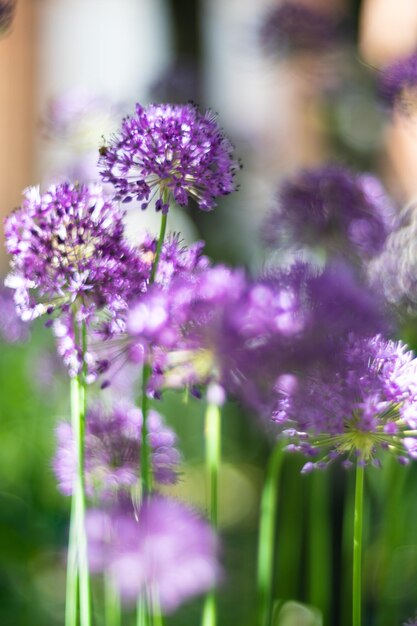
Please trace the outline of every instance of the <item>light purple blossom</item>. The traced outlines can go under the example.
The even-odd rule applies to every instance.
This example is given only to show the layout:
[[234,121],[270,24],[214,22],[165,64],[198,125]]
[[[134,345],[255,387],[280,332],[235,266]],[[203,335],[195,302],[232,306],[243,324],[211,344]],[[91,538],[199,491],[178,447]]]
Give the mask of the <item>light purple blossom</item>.
[[[416,439],[412,433],[417,427],[417,361],[405,345],[400,342],[386,341],[380,335],[370,339],[350,338],[345,345],[345,358],[334,372],[317,370],[306,376],[294,377],[290,385],[277,387],[278,403],[272,419],[286,429],[285,433],[289,438],[291,448],[299,450],[314,458],[305,465],[304,471],[323,466],[338,456],[342,456],[348,464],[354,461],[380,463],[376,454],[382,448],[394,453],[402,463],[417,456]],[[317,455],[318,463],[312,462]]]
[[87,520],[87,530],[89,546],[89,558],[92,571],[99,572],[105,571],[125,602],[134,603],[139,596],[155,597],[163,612],[170,613],[193,596],[201,594],[212,588],[220,579],[220,567],[217,560],[217,540],[209,524],[198,517],[196,513],[178,501],[157,496],[145,500],[136,514],[128,504],[113,511],[90,510]]
[[369,258],[380,252],[388,234],[392,230],[394,210],[391,202],[378,179],[369,174],[356,174],[338,166],[328,165],[313,169],[303,170],[283,183],[278,193],[277,207],[268,217],[264,225],[264,239],[270,246],[296,248],[304,247],[315,248],[322,248],[327,254]]
[[[85,452],[85,469],[86,491],[90,497],[112,498],[122,490],[128,490],[138,484],[140,473],[140,462],[142,413],[139,409],[125,402],[118,402],[110,411],[106,411],[100,406],[94,406],[88,410],[86,421]],[[161,415],[155,411],[151,410],[148,417],[148,440],[151,450],[151,461],[154,478],[158,484],[172,484],[177,480],[180,455],[176,447],[176,436],[173,430],[166,425]],[[75,444],[71,425],[66,422],[60,422],[56,430],[56,436],[58,445],[53,465],[58,481],[60,491],[65,495],[71,495],[76,471],[76,461]]]
[[410,618],[405,622],[404,622],[402,626],[417,626],[417,612],[416,615],[415,614],[414,618]]
[[217,197],[231,193],[236,188],[234,176],[238,166],[232,155],[233,147],[219,127],[215,115],[209,111],[203,114],[192,104],[183,105],[155,104],[144,107],[138,104],[134,116],[124,118],[119,134],[112,138],[107,147],[103,148],[100,163],[103,180],[112,184],[117,190],[117,198],[127,201],[134,199],[141,201],[143,210],[147,207],[152,197],[156,196],[156,210],[168,211],[169,201],[163,200],[165,192],[181,206],[187,205],[190,198],[194,199],[202,210],[213,209]]
[[29,331],[28,327],[18,316],[16,312],[16,307],[10,289],[4,288],[0,288],[0,336],[2,340],[8,343],[24,342],[29,337]]

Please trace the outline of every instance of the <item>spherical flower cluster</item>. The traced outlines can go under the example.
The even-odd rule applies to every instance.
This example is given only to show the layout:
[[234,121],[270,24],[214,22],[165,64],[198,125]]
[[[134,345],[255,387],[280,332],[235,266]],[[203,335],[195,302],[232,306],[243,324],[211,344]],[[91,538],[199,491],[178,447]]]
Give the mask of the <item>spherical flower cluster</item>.
[[[417,424],[417,361],[402,342],[385,341],[380,335],[369,339],[350,338],[346,343],[345,361],[340,369],[324,373],[319,370],[304,378],[288,375],[277,382],[278,404],[273,416],[274,421],[287,428],[285,433],[290,439],[290,449],[300,450],[312,458],[319,456],[318,462],[309,461],[303,471],[326,466],[328,462],[340,456],[345,457],[345,465],[349,466],[354,460],[364,464],[370,461],[379,462],[375,455],[379,449],[386,449],[392,452],[404,463],[417,456],[417,440],[413,434]],[[323,459],[319,453],[326,453]]]
[[326,166],[304,171],[284,182],[278,194],[278,206],[268,217],[264,226],[264,240],[272,246],[321,248],[332,255],[358,256],[368,258],[380,252],[392,227],[393,217],[393,207],[378,179],[370,175],[359,175],[337,166]]
[[411,618],[407,620],[407,621],[403,623],[403,626],[417,626],[417,612],[413,619]]
[[15,10],[16,0],[0,0],[0,34],[8,30],[12,22],[14,15]]
[[391,107],[398,104],[405,110],[409,109],[414,110],[415,106],[417,91],[417,53],[413,52],[411,55],[397,60],[383,69],[380,75],[379,82],[379,89],[382,97]]
[[381,290],[389,301],[397,305],[404,305],[411,310],[415,310],[417,299],[417,208],[414,203],[405,207],[400,213],[395,230],[388,236],[383,251],[369,263],[367,269],[370,282],[376,289]]
[[140,360],[148,356],[154,368],[153,383],[157,386],[178,387],[216,382],[224,385],[229,391],[251,397],[259,404],[269,398],[276,378],[288,368],[303,368],[327,360],[329,364],[340,356],[341,339],[354,328],[359,334],[380,331],[385,325],[378,308],[378,302],[368,288],[360,285],[347,267],[340,264],[327,268],[323,274],[314,274],[306,264],[296,264],[289,270],[255,281],[248,279],[242,271],[216,266],[172,281],[168,289],[162,290],[156,286],[130,307],[126,327],[132,339],[131,356]]
[[340,22],[333,13],[314,8],[300,2],[284,2],[270,9],[266,15],[262,24],[260,35],[263,45],[269,50],[284,53],[293,51],[312,52],[321,52],[330,50],[340,43],[343,32],[340,27]]
[[92,571],[105,571],[124,601],[132,603],[147,593],[155,598],[164,613],[172,612],[187,600],[212,588],[220,578],[220,569],[217,559],[217,543],[216,538],[208,523],[199,518],[192,510],[175,500],[154,496],[143,503],[136,516],[128,505],[111,512],[94,510],[89,512],[87,520],[87,529],[89,544],[89,559]]
[[[110,498],[122,490],[128,490],[137,484],[140,476],[140,460],[142,417],[141,411],[128,403],[118,403],[112,409],[110,413],[106,413],[101,406],[94,406],[88,411],[86,421],[85,452],[85,477],[87,494],[92,497]],[[155,411],[150,411],[147,420],[149,445],[151,449],[151,460],[154,478],[158,484],[170,484],[176,482],[180,455],[176,447],[176,436],[173,430],[166,426],[161,415]],[[53,464],[60,491],[65,495],[71,495],[76,471],[76,461],[75,444],[71,424],[62,421],[55,430],[58,445]]]
[[86,318],[97,309],[106,307],[115,312],[126,307],[126,296],[131,292],[133,279],[141,287],[145,280],[143,264],[138,256],[123,240],[122,211],[103,196],[100,186],[89,186],[66,184],[51,187],[43,196],[37,187],[25,190],[22,207],[6,218],[5,231],[7,248],[12,257],[12,271],[7,278],[6,285],[15,289],[15,300],[18,312],[25,321],[46,313],[50,313],[56,309],[67,310],[73,304]]
[[144,107],[138,104],[135,115],[124,119],[121,130],[101,152],[100,166],[103,180],[112,184],[117,190],[117,198],[127,201],[134,198],[142,202],[142,209],[147,207],[154,194],[157,198],[156,210],[168,211],[169,197],[182,206],[188,205],[189,198],[194,199],[202,211],[214,208],[216,198],[234,191],[236,187],[234,177],[238,165],[232,156],[232,146],[219,127],[215,116],[209,111],[203,114],[193,105],[151,105]]

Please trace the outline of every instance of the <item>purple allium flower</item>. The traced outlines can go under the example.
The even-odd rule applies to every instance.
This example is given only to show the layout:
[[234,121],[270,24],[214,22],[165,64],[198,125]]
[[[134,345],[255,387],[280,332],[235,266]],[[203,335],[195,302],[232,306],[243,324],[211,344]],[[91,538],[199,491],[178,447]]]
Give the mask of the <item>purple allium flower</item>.
[[[88,495],[104,498],[112,497],[120,490],[127,490],[136,485],[139,479],[142,415],[139,409],[125,402],[115,404],[110,412],[105,412],[101,406],[93,407],[87,412],[85,446],[85,470],[86,488]],[[161,415],[155,411],[151,410],[148,417],[148,438],[151,449],[151,457],[153,472],[156,482],[160,484],[171,484],[176,482],[180,455],[176,447],[176,436],[173,430],[166,425]],[[65,495],[71,495],[76,469],[75,444],[70,423],[60,422],[56,430],[56,434],[58,445],[53,465],[58,481],[60,491]]]
[[304,170],[292,178],[284,182],[278,194],[278,206],[268,217],[264,226],[264,239],[271,246],[322,248],[332,255],[340,255],[370,257],[380,252],[392,227],[394,208],[377,178],[371,175],[359,175],[337,166],[325,166],[309,170]]
[[315,52],[327,51],[335,47],[341,40],[342,31],[340,21],[333,13],[317,9],[300,2],[285,2],[269,10],[264,19],[260,33],[262,43],[269,50],[284,53],[292,51]]
[[370,282],[374,287],[384,293],[388,301],[397,305],[403,305],[411,310],[415,310],[417,301],[417,206],[413,203],[405,207],[399,214],[395,230],[388,236],[383,250],[380,255],[371,260],[367,269]]
[[398,104],[406,110],[410,108],[414,109],[416,100],[417,90],[417,52],[413,52],[412,54],[406,57],[399,59],[386,67],[381,72],[379,82],[379,89],[381,94],[384,99],[391,107]]
[[326,363],[330,364],[340,356],[341,342],[353,329],[361,336],[380,331],[385,325],[378,307],[378,302],[367,286],[362,286],[348,267],[339,263],[329,267],[321,274],[314,273],[306,264],[297,264],[290,269],[256,281],[249,280],[242,271],[220,266],[209,268],[190,276],[174,279],[165,291],[156,286],[130,307],[126,327],[132,339],[131,355],[139,360],[147,358],[152,362],[155,374],[153,381],[156,386],[178,387],[215,382],[222,385],[229,391],[250,398],[259,406],[267,403],[278,375],[288,372],[289,367],[296,371]]
[[12,257],[11,265],[12,271],[6,279],[6,285],[15,289],[15,301],[19,315],[26,321],[57,309],[65,311],[73,304],[85,318],[92,315],[96,309],[105,307],[114,312],[126,307],[125,298],[132,290],[132,280],[144,284],[143,268],[139,258],[123,240],[122,211],[103,196],[100,186],[94,185],[87,186],[66,184],[51,187],[43,196],[36,187],[25,190],[23,205],[6,219],[5,230],[7,248]]
[[95,510],[89,512],[87,519],[87,530],[89,545],[89,559],[92,571],[106,571],[124,601],[134,603],[139,595],[155,597],[164,613],[172,612],[189,599],[210,590],[220,578],[220,567],[217,560],[217,540],[210,526],[185,505],[172,499],[155,496],[143,503],[136,515],[126,506],[110,512]]
[[103,181],[112,183],[117,190],[117,198],[127,201],[135,197],[141,202],[144,210],[151,200],[151,193],[157,196],[156,210],[168,211],[169,201],[163,200],[166,191],[179,205],[186,206],[191,196],[202,210],[209,210],[214,207],[216,198],[236,190],[234,175],[239,166],[232,156],[232,146],[219,127],[213,113],[208,111],[202,115],[193,104],[181,105],[160,104],[143,107],[137,104],[135,116],[124,118],[120,132],[102,152],[100,163]]
[[356,459],[365,464],[371,461],[378,463],[375,454],[380,449],[386,449],[395,454],[403,463],[409,458],[417,458],[417,440],[414,435],[417,422],[417,360],[403,343],[384,340],[380,335],[369,339],[350,338],[345,345],[345,358],[334,372],[313,371],[306,377],[294,377],[290,385],[277,386],[278,404],[273,419],[282,426],[286,426],[292,449],[298,449],[313,458],[323,450],[328,454],[317,463],[309,462],[303,470],[308,471],[316,467],[325,467],[327,463],[339,456],[345,457],[348,464]]
[[9,289],[5,288],[0,288],[0,336],[2,340],[8,343],[23,342],[28,338],[29,332],[27,325],[23,323],[16,313],[16,307],[14,303],[12,295]]

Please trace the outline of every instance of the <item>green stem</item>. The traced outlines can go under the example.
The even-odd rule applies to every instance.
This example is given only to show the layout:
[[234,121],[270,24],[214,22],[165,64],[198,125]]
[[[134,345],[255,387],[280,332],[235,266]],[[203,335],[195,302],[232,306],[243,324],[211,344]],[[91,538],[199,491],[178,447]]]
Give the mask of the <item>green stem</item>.
[[120,599],[119,595],[113,585],[110,575],[106,572],[104,580],[105,604],[105,626],[121,626],[121,610]]
[[75,499],[72,497],[71,506],[69,540],[67,562],[66,591],[65,614],[65,626],[77,626],[78,596],[78,572],[77,549],[77,533],[76,520]]
[[328,616],[330,600],[332,593],[331,560],[331,552],[332,534],[329,522],[330,518],[329,503],[329,476],[327,472],[314,471],[309,478],[311,489],[309,495],[310,512],[308,525],[309,547],[309,555],[308,596],[310,605],[320,609],[323,613],[324,623],[328,623]]
[[[219,406],[210,404],[206,408],[205,421],[206,461],[206,468],[209,499],[209,519],[214,530],[218,530],[218,492],[219,474],[221,458],[221,416]],[[217,601],[214,589],[208,593],[204,604],[202,626],[215,626],[217,622]]]
[[[82,371],[77,377],[71,379],[71,417],[77,455],[76,472],[73,497],[74,501],[74,513],[79,586],[80,602],[80,626],[91,626],[90,585],[88,566],[87,545],[85,526],[85,490],[84,467],[84,441],[86,406],[86,364],[84,361]],[[87,336],[85,323],[83,322],[81,332],[83,358],[87,348]]]
[[146,391],[151,372],[151,368],[148,364],[144,364],[142,374],[142,400],[141,404],[142,414],[141,447],[141,465],[140,463],[141,473],[142,491],[145,496],[151,492],[153,483],[151,460],[151,452],[148,440],[148,423],[149,401]]
[[[157,246],[153,263],[151,271],[150,280],[150,284],[153,284],[155,281],[157,271],[160,257],[165,237],[167,222],[168,213],[162,213],[161,218],[160,230],[159,237],[157,242]],[[165,203],[165,195],[163,200]]]
[[280,441],[275,447],[268,462],[266,478],[261,497],[260,518],[258,548],[257,581],[258,607],[258,620],[259,626],[269,626],[271,618],[273,578],[275,543],[275,530],[279,488],[279,481],[284,455],[283,445]]
[[362,538],[363,516],[364,471],[364,467],[358,463],[356,469],[355,495],[354,512],[353,545],[353,559],[352,614],[352,626],[361,626],[361,616],[362,602],[361,598],[362,586]]

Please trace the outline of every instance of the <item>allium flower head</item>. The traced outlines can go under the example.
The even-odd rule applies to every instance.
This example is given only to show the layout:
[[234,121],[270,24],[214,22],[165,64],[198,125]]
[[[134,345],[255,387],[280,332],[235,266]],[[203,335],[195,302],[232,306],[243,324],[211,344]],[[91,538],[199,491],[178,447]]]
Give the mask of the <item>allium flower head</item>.
[[244,395],[258,404],[267,404],[277,377],[291,368],[297,370],[332,362],[340,356],[341,342],[353,329],[361,336],[381,330],[384,326],[377,300],[367,287],[362,286],[348,267],[340,263],[329,267],[321,274],[314,273],[306,264],[297,264],[290,269],[255,281],[248,279],[242,271],[220,266],[212,267],[190,276],[174,279],[166,290],[155,287],[131,306],[127,320],[127,329],[132,339],[132,354],[148,355],[155,370],[154,382],[159,386],[179,387],[214,382],[222,385],[230,392]]
[[[382,448],[394,453],[403,464],[410,458],[417,458],[417,440],[414,435],[417,422],[417,361],[403,343],[384,340],[380,335],[370,339],[359,339],[351,337],[346,343],[345,358],[340,367],[333,372],[324,373],[318,370],[305,377],[295,377],[281,387],[277,387],[278,405],[273,417],[276,422],[287,427],[286,433],[290,440],[290,448],[300,450],[313,459],[305,467],[305,472],[316,467],[325,467],[329,461],[339,456],[344,457],[346,466],[357,460],[362,464],[372,461],[379,463],[376,453]],[[312,462],[317,455],[319,459],[317,463]],[[326,453],[323,459],[320,453]]]
[[89,545],[89,558],[92,571],[106,571],[124,601],[132,603],[141,595],[155,597],[164,613],[172,612],[189,599],[210,590],[220,578],[220,569],[217,559],[217,540],[210,526],[186,506],[175,500],[155,496],[144,502],[136,515],[127,507],[108,512],[94,510],[89,513],[87,520],[87,530]]
[[417,626],[417,612],[413,619],[412,617],[409,619],[405,622],[404,622],[402,626]]
[[[128,403],[117,403],[110,412],[105,412],[101,406],[92,407],[87,413],[85,447],[85,468],[86,490],[89,495],[102,498],[112,498],[122,490],[128,490],[138,484],[140,473],[140,460],[142,415],[141,411]],[[180,455],[176,447],[176,436],[173,430],[166,426],[161,415],[155,411],[150,411],[148,418],[148,439],[151,450],[151,460],[154,478],[158,484],[171,484],[176,482]],[[71,495],[76,471],[76,462],[75,443],[70,423],[61,422],[56,429],[56,436],[58,445],[53,465],[58,481],[60,491],[65,495]]]
[[30,188],[25,191],[23,205],[6,219],[5,230],[7,248],[12,257],[11,263],[12,271],[6,279],[6,285],[15,289],[15,300],[18,312],[25,321],[57,309],[68,310],[69,306],[76,302],[89,314],[96,308],[108,307],[115,310],[125,307],[123,296],[130,292],[133,275],[139,283],[144,281],[140,260],[123,241],[122,211],[103,196],[99,185],[85,186],[66,183],[51,188],[42,196],[38,188]]
[[16,4],[16,0],[0,0],[0,35],[9,29],[13,19]]
[[319,52],[330,50],[340,41],[341,32],[339,20],[330,12],[323,11],[309,6],[301,2],[284,2],[269,10],[262,25],[260,34],[261,40],[267,49],[283,53],[292,51]]
[[134,198],[142,202],[143,210],[147,207],[154,194],[157,198],[156,210],[168,211],[167,194],[181,206],[187,205],[190,197],[194,199],[202,210],[213,209],[217,197],[225,195],[235,190],[234,175],[239,166],[232,156],[232,146],[219,127],[213,113],[209,111],[203,114],[192,104],[182,105],[156,104],[143,107],[137,104],[135,116],[124,118],[120,131],[103,150],[100,162],[103,181],[112,183],[117,190],[117,198],[127,201]]
[[358,256],[368,258],[380,252],[393,223],[393,207],[378,179],[370,175],[359,175],[337,166],[326,166],[304,171],[284,182],[278,194],[278,206],[268,217],[264,226],[264,239],[269,245],[274,246],[321,248],[332,255]]
[[399,105],[406,110],[415,110],[417,94],[417,52],[413,52],[411,55],[397,60],[383,69],[380,75],[379,82],[379,89],[382,96],[387,103],[391,106]]

